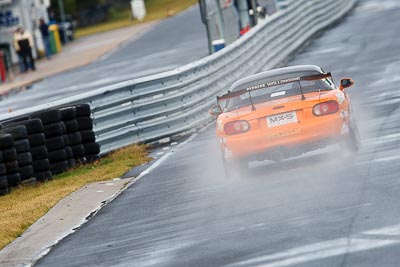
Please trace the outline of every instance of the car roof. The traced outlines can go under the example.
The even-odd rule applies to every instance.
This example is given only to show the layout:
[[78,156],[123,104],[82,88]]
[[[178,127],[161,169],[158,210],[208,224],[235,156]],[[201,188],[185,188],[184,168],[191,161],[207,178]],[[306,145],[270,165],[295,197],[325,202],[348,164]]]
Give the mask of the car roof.
[[263,80],[267,80],[271,77],[282,76],[288,75],[292,73],[298,73],[303,72],[301,73],[307,74],[324,73],[324,72],[321,68],[321,67],[314,65],[296,65],[298,66],[293,66],[275,69],[255,74],[239,80],[234,83],[231,87],[230,91],[235,91],[235,89],[242,89],[243,86],[256,81]]

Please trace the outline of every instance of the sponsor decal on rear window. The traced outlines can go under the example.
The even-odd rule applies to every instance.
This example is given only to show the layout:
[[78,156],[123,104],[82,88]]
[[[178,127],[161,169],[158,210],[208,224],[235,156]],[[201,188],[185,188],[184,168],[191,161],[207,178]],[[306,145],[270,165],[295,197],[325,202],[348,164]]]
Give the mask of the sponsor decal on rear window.
[[295,81],[300,81],[301,79],[301,77],[295,77],[293,78],[283,79],[281,80],[268,82],[257,85],[251,86],[252,87],[247,87],[246,90],[247,91],[257,90],[262,88],[275,86],[288,83],[291,83]]

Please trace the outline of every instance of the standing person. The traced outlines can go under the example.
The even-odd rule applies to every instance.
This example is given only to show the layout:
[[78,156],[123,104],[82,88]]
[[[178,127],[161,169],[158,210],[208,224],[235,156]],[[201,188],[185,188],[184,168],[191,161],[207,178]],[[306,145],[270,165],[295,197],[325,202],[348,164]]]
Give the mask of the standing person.
[[15,35],[14,42],[14,46],[20,47],[19,48],[19,50],[22,56],[24,66],[26,71],[30,68],[34,71],[36,70],[35,65],[35,63],[32,55],[33,41],[32,35],[27,31],[25,31],[22,27],[21,30]]
[[39,21],[39,28],[41,33],[45,48],[45,53],[47,58],[50,59],[51,57],[51,48],[50,39],[49,28],[48,23],[47,25],[42,17]]
[[23,61],[22,52],[21,54],[20,48],[17,41],[18,35],[20,34],[21,28],[19,27],[14,31],[13,40],[13,46],[18,57],[18,62],[20,73],[24,73],[26,70]]
[[247,0],[225,0],[224,7],[224,8],[228,7],[231,3],[233,4],[238,14],[239,18],[239,25],[240,33],[241,37],[243,35],[250,30],[250,23],[249,8],[247,2]]

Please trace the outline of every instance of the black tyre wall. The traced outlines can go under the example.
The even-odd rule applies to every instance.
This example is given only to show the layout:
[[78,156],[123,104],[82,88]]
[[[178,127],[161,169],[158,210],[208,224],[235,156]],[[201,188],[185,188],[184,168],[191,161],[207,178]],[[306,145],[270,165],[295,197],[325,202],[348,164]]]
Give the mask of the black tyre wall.
[[45,145],[46,139],[44,134],[42,133],[36,133],[38,134],[28,135],[28,140],[30,144],[31,147],[33,147]]
[[0,130],[0,133],[7,134],[11,134],[13,137],[14,141],[17,140],[22,139],[26,139],[28,135],[27,132],[26,127],[22,125],[17,125],[19,126],[14,126],[6,128],[2,128],[4,129]]
[[0,134],[0,149],[5,149],[9,148],[14,147],[14,139],[12,135],[10,134]]
[[55,123],[61,121],[61,111],[57,109],[53,109],[55,110],[48,110],[37,113],[31,115],[31,118],[40,118],[44,126],[45,125],[52,123]]
[[14,187],[19,185],[21,181],[20,174],[18,173],[14,173],[12,174],[7,174],[7,178],[9,187]]

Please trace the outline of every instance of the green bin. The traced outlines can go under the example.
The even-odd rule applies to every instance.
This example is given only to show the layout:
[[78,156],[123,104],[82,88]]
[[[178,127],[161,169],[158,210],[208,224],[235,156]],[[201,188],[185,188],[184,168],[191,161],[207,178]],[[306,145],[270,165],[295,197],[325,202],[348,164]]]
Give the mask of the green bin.
[[51,51],[52,54],[56,54],[57,52],[57,48],[56,44],[54,31],[49,31],[50,38],[49,39],[50,43]]

